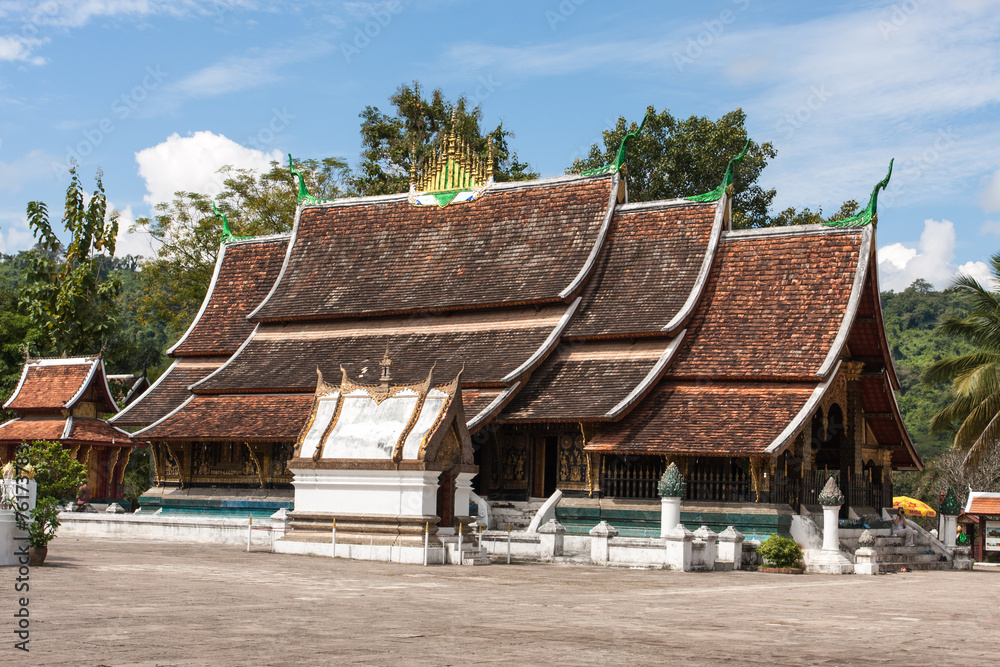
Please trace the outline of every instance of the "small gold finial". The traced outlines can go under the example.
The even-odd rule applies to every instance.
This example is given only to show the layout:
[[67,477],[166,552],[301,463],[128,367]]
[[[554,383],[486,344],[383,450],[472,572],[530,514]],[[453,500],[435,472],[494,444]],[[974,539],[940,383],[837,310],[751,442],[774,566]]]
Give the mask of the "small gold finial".
[[416,140],[414,137],[411,141],[410,162],[410,169],[409,188],[411,192],[415,191],[417,183],[417,169],[416,165],[417,145]]
[[487,182],[492,182],[494,178],[494,148],[492,135],[488,139],[487,178]]

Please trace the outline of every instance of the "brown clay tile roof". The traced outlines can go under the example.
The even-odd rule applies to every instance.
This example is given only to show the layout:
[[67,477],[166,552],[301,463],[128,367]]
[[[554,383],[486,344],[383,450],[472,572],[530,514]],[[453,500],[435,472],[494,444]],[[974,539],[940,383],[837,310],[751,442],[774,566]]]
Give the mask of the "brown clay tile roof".
[[585,267],[607,223],[613,177],[579,178],[523,186],[497,185],[473,202],[440,207],[411,205],[404,197],[304,208],[300,214],[288,262],[272,294],[252,318],[259,321],[336,318],[346,316],[435,311],[521,303],[555,302]]
[[501,389],[490,389],[472,388],[462,390],[463,408],[466,420],[471,421],[483,410],[487,408],[501,393]]
[[846,313],[859,263],[863,232],[850,230],[845,232],[796,234],[785,236],[752,236],[726,235],[719,247],[715,264],[696,313],[688,326],[688,333],[667,377],[745,378],[758,377],[797,379],[815,378],[834,343]]
[[72,407],[69,403],[80,394],[92,372],[91,385],[104,409],[108,411],[116,411],[117,407],[107,387],[100,358],[90,357],[80,358],[30,360],[22,371],[22,376],[15,392],[4,407],[15,411],[56,410]]
[[69,434],[65,441],[78,441],[92,443],[100,443],[125,445],[130,443],[130,436],[102,420],[74,417]]
[[206,358],[199,357],[178,360],[137,399],[109,421],[119,426],[146,426],[162,418],[181,404],[191,395],[188,387],[204,378],[219,368],[226,359],[222,357]]
[[499,417],[499,421],[506,422],[607,421],[606,414],[622,401],[648,374],[663,354],[670,341],[665,339],[636,341],[599,341],[562,343],[531,376],[528,382]]
[[582,304],[567,333],[568,337],[597,337],[660,332],[681,310],[693,289],[710,246],[717,202],[705,204],[676,205],[659,208],[642,208],[616,212],[612,221],[611,232],[593,276],[584,291]]
[[40,440],[60,440],[65,429],[66,418],[54,419],[36,419],[28,418],[11,420],[0,425],[0,442],[16,442]]
[[696,381],[679,382],[669,381],[661,384],[634,410],[619,422],[601,425],[586,450],[657,454],[679,453],[702,455],[763,455],[765,451],[807,403],[817,385],[812,383],[730,382],[700,383]]
[[194,387],[194,393],[227,393],[277,391],[312,391],[315,387],[317,365],[327,379],[339,379],[341,364],[355,381],[376,382],[380,372],[379,362],[388,346],[393,363],[391,370],[394,384],[422,382],[433,364],[435,378],[453,378],[462,369],[463,386],[506,384],[503,378],[529,360],[548,338],[566,312],[566,306],[559,305],[542,308],[463,313],[432,317],[407,317],[378,320],[321,322],[309,324],[263,325],[246,347],[215,375]]
[[253,330],[254,325],[246,319],[246,315],[261,303],[273,285],[282,265],[289,237],[278,236],[224,244],[220,251],[220,261],[201,312],[187,333],[170,352],[173,357],[232,354]]
[[294,441],[310,413],[314,398],[313,394],[296,394],[292,395],[251,395],[197,396],[172,415],[137,434],[135,438],[145,440],[168,440],[172,439],[193,440]]
[[970,508],[967,513],[970,514],[993,515],[1000,515],[1000,497],[974,497],[970,504]]

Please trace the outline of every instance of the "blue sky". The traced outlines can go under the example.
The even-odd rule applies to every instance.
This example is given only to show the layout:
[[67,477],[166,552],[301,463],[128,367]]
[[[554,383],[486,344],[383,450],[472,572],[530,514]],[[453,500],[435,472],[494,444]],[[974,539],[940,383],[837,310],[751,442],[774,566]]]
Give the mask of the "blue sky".
[[[892,184],[880,203],[879,245],[882,286],[900,289],[919,276],[945,287],[958,269],[984,277],[988,256],[1000,248],[1000,14],[997,2],[913,0],[894,2],[788,3],[742,0],[697,3],[562,1],[506,2],[301,2],[110,0],[0,1],[0,250],[10,253],[31,245],[24,214],[26,202],[40,198],[59,211],[69,156],[79,160],[87,185],[101,166],[109,198],[127,221],[149,213],[151,205],[181,188],[214,194],[221,185],[216,170],[224,164],[258,168],[288,152],[303,158],[336,155],[357,162],[359,113],[368,103],[383,108],[399,83],[416,80],[453,98],[463,93],[482,105],[487,123],[501,121],[516,134],[514,149],[544,176],[559,175],[620,115],[637,121],[649,103],[679,115],[718,115],[742,106],[753,139],[774,142],[780,152],[762,176],[763,185],[778,188],[778,205],[835,210],[845,198],[864,202],[892,158],[897,158]],[[122,235],[119,252],[150,252],[143,234]]]

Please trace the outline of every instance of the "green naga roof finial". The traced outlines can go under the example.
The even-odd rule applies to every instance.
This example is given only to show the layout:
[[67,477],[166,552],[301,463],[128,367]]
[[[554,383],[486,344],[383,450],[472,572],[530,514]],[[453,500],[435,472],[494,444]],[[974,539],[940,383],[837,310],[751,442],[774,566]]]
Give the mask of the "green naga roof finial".
[[861,212],[846,219],[827,222],[823,223],[825,226],[843,228],[856,227],[862,227],[870,224],[877,225],[877,203],[879,191],[886,189],[891,176],[894,159],[891,159],[888,172],[884,179],[877,183],[873,190],[867,207]]
[[305,182],[304,178],[298,170],[294,166],[291,152],[288,154],[290,174],[297,178],[298,186],[298,199],[300,202],[304,199],[310,198]]
[[250,239],[254,237],[243,237],[233,235],[229,226],[227,216],[219,211],[214,200],[212,202],[212,209],[214,216],[222,219],[222,232],[220,238],[220,243],[226,243],[236,241]]
[[584,176],[592,176],[618,172],[625,163],[627,146],[630,141],[639,135],[644,126],[649,114],[647,111],[639,125],[635,130],[626,133],[621,141],[616,154],[615,160],[612,164],[597,168],[580,172]]
[[718,187],[709,192],[703,194],[684,198],[690,201],[701,202],[710,202],[719,200],[725,193],[732,194],[731,187],[734,180],[734,169],[742,160],[745,156],[750,146],[751,141],[748,137],[742,151],[736,156],[729,161],[727,167],[723,181]]
[[288,154],[289,162],[289,169],[291,174],[297,178],[298,186],[298,203],[315,204],[329,203],[334,200],[321,199],[310,195],[307,189],[303,175],[295,168],[291,153]]

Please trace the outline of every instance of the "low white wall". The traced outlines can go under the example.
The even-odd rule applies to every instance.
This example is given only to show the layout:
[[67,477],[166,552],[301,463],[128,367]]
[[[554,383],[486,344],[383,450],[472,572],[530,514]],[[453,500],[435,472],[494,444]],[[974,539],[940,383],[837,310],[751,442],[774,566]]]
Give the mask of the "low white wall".
[[[510,551],[512,559],[525,560],[541,560],[541,548],[540,544],[541,536],[537,533],[529,533],[521,531],[511,531],[510,536]],[[508,546],[508,533],[504,531],[483,531],[482,545],[489,555],[501,558],[506,558]]]
[[609,540],[609,565],[631,567],[653,567],[664,568],[666,555],[665,540],[654,538],[644,538],[616,537]]
[[[247,545],[248,519],[236,518],[185,517],[156,515],[73,513],[63,512],[58,515],[61,525],[56,536],[79,536],[190,542]],[[250,545],[270,548],[272,542],[271,521],[267,519],[254,519]]]
[[[336,556],[339,558],[413,564],[423,564],[423,548],[419,547],[337,543]],[[274,545],[274,553],[296,554],[331,557],[332,543],[296,541],[285,539],[276,541]],[[444,557],[444,546],[428,548],[428,564],[442,564]]]

